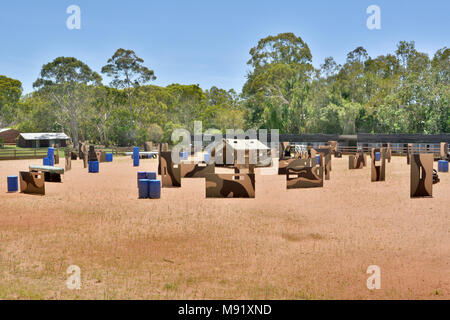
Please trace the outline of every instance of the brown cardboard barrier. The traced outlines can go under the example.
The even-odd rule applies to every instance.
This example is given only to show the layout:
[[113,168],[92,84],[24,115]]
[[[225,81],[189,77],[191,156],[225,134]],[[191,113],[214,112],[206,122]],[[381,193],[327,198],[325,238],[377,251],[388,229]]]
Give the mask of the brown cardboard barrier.
[[255,198],[255,174],[206,174],[206,198]]

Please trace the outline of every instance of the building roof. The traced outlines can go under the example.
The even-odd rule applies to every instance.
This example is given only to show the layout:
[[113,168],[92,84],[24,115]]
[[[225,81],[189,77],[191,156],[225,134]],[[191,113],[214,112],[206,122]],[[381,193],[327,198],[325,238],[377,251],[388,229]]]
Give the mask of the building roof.
[[218,142],[218,143],[214,145],[214,148],[219,149],[223,148],[224,143],[229,146],[235,150],[267,150],[271,149],[257,139],[223,139],[219,141]]
[[66,140],[71,139],[64,133],[21,133],[20,135],[23,139],[28,140]]
[[11,130],[11,128],[0,128],[0,133]]

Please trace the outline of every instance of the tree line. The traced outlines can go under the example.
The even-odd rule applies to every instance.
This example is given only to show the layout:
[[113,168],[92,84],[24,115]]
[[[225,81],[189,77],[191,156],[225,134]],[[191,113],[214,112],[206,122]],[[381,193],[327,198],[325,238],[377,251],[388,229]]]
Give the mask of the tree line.
[[[395,52],[372,58],[362,46],[348,53],[345,64],[339,66],[332,57],[327,57],[319,69],[312,66],[312,54],[307,44],[293,33],[283,33],[261,39],[250,51],[249,71],[241,93],[214,87],[205,90],[196,85],[173,84],[163,87],[150,84],[157,77],[132,50],[118,49],[98,74],[83,62],[73,57],[58,57],[43,66],[39,76],[33,84],[34,92],[24,95],[20,81],[0,75],[0,126],[11,126],[25,132],[67,132],[75,144],[79,141],[88,141],[105,145],[125,145],[142,144],[146,141],[169,142],[173,130],[177,128],[193,129],[193,121],[201,120],[204,128],[214,128],[224,133],[226,129],[279,129],[281,133],[416,133],[429,134],[450,132],[449,84],[450,64],[450,49],[445,47],[437,51],[432,58],[416,50],[414,42],[400,41]],[[102,84],[102,75],[113,80],[107,85]]]

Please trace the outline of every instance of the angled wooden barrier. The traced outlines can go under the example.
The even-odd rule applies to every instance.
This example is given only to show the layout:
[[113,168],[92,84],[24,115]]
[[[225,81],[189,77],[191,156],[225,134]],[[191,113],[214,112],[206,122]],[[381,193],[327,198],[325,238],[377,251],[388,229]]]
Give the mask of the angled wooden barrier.
[[410,157],[411,170],[410,173],[410,195],[413,199],[413,197],[432,197],[433,173],[433,154],[412,154]]
[[215,167],[214,163],[210,164],[209,164],[205,162],[201,162],[199,163],[180,163],[181,169],[181,173],[180,171],[181,178],[205,178],[206,174],[211,174],[215,172]]
[[322,166],[298,166],[294,168],[288,168],[286,176],[287,185],[287,189],[308,188],[323,187],[323,171],[324,171]]
[[206,174],[206,198],[255,198],[255,174]]
[[19,171],[20,183],[20,190],[22,193],[31,194],[36,194],[45,195],[45,184],[44,173],[38,172],[27,172],[21,171],[20,173]]
[[181,187],[181,164],[173,164],[171,156],[171,151],[162,151],[160,153],[161,173],[161,177],[162,187]]
[[367,162],[367,158],[365,154],[362,152],[358,152],[357,154],[353,155],[349,155],[349,169],[361,169],[366,166]]
[[[385,148],[372,148],[371,153],[371,180],[372,182],[381,181],[385,181],[385,161],[386,163],[385,154]],[[376,158],[376,154],[378,153],[380,154],[380,158],[378,161]]]

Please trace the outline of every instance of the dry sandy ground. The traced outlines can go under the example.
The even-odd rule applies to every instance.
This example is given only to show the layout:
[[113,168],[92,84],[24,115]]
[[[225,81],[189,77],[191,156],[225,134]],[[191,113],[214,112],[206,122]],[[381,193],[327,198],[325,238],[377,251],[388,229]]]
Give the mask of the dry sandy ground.
[[[409,169],[404,158],[395,158],[387,165],[386,182],[370,182],[370,168],[347,170],[348,160],[346,156],[334,160],[331,181],[325,181],[325,188],[286,190],[284,177],[256,175],[256,199],[205,199],[204,179],[183,179],[181,189],[163,189],[161,200],[137,200],[136,172],[141,170],[156,171],[157,160],[142,160],[140,168],[134,168],[129,157],[116,158],[114,163],[101,163],[100,174],[89,174],[80,161],[73,162],[73,170],[64,174],[62,184],[47,183],[45,196],[6,193],[6,175],[16,174],[38,160],[0,161],[0,289],[1,299],[287,299],[450,299],[450,239],[449,234],[450,174],[440,174],[441,182],[433,187],[434,198],[409,199]],[[71,264],[81,267],[81,290],[70,290],[66,287],[67,269]],[[366,286],[368,265],[378,265],[381,269],[381,289],[370,291]]]

